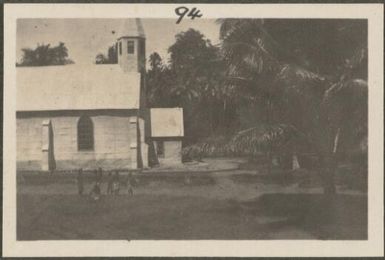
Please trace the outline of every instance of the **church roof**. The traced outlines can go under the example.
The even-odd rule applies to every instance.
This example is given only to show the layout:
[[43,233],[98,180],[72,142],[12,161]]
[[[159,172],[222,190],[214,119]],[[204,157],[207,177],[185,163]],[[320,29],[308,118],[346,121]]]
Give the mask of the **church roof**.
[[145,35],[142,23],[141,22],[140,18],[129,18],[122,20],[122,22],[119,30],[118,31],[118,38],[125,37],[140,37],[145,38]]
[[183,108],[150,108],[151,118],[151,137],[184,137],[183,112]]
[[16,80],[17,88],[17,111],[39,111],[62,110],[80,110],[103,109],[138,109],[140,102],[140,73],[124,73],[117,64],[111,65],[81,65],[71,64],[73,65],[33,67],[18,67]]

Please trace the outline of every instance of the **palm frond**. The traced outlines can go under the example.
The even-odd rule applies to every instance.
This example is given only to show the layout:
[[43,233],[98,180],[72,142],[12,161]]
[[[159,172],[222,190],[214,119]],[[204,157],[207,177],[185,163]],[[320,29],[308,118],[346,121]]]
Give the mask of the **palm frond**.
[[300,67],[292,64],[285,64],[287,65],[283,65],[280,71],[277,76],[278,81],[279,80],[287,82],[286,83],[298,85],[303,83],[316,82],[321,82],[327,80],[323,76]]
[[230,76],[241,76],[243,77],[271,71],[279,67],[279,63],[273,54],[274,52],[271,48],[271,41],[263,29],[263,20],[245,19],[224,19],[221,24],[222,53],[225,60],[229,67],[228,74]]
[[227,18],[225,19],[218,19],[216,22],[221,25],[220,26],[220,39],[225,39],[232,33],[240,28],[244,27],[245,23],[253,27],[259,27],[264,24],[262,19],[243,19],[231,18]]
[[343,81],[332,85],[325,93],[322,102],[324,110],[327,111],[328,116],[331,123],[336,126],[343,125],[349,125],[351,129],[350,130],[358,133],[363,131],[366,132],[367,124],[368,89],[367,82],[361,79],[354,79],[352,80]]
[[312,72],[308,70],[292,64],[287,64],[282,67],[275,80],[275,84],[277,90],[281,92],[281,97],[286,98],[293,98],[309,104],[308,102],[315,104],[319,104],[320,100],[322,100],[323,95],[330,83],[326,78],[316,73]]
[[278,124],[276,125],[269,125],[254,127],[238,132],[232,139],[228,145],[227,149],[234,153],[251,154],[257,154],[264,151],[268,149],[281,147],[286,145],[293,139],[298,135],[297,130],[292,126],[284,124]]
[[348,96],[355,99],[361,100],[365,100],[367,99],[368,89],[368,85],[366,81],[361,79],[351,79],[353,80],[344,81],[334,84],[325,92],[324,98],[324,102],[331,102],[332,100],[341,96],[345,98]]
[[214,137],[208,138],[198,143],[185,147],[182,151],[182,155],[186,157],[193,158],[209,157],[216,156],[224,156],[228,154],[227,147],[228,138],[223,136],[216,136],[218,137]]

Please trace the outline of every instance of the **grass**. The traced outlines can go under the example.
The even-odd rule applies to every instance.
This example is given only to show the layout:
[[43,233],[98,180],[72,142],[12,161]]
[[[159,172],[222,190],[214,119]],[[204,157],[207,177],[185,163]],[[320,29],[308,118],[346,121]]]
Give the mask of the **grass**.
[[[103,196],[99,202],[92,202],[88,196],[77,196],[74,176],[66,175],[47,176],[41,175],[30,175],[19,178],[17,202],[17,240],[81,239],[122,239],[126,240],[157,239],[295,239],[367,239],[367,195],[361,191],[358,195],[340,194],[333,198],[328,198],[320,194],[307,192],[294,186],[296,179],[288,181],[275,177],[265,179],[254,174],[246,174],[242,171],[224,174],[192,174],[191,182],[186,186],[184,174],[171,174],[163,176],[154,174],[144,175],[136,175],[137,182],[134,188],[135,195],[131,197],[124,193],[117,196]],[[91,185],[92,176],[86,178],[87,185]]]

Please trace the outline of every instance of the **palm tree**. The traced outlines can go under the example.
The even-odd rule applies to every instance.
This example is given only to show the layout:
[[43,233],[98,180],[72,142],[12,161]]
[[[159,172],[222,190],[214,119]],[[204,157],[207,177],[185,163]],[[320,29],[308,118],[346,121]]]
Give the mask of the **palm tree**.
[[104,54],[100,53],[96,55],[95,59],[95,63],[98,64],[106,64],[108,61],[107,57]]
[[54,55],[58,65],[64,65],[66,60],[68,56],[68,50],[64,43],[63,42],[59,42],[59,45],[53,48],[54,50]]
[[67,64],[74,63],[72,60],[68,59],[68,50],[64,43],[60,42],[57,46],[51,47],[51,44],[38,44],[35,49],[26,48],[22,49],[23,53],[22,61],[18,66],[40,66],[59,65],[63,65]]
[[[324,193],[335,194],[334,173],[337,166],[340,147],[346,137],[354,135],[357,141],[366,135],[367,123],[367,84],[365,76],[366,64],[366,27],[353,21],[332,21],[328,23],[323,20],[308,21],[304,20],[296,20],[292,22],[286,20],[239,19],[218,20],[221,25],[220,33],[223,54],[227,65],[228,84],[252,101],[264,101],[268,115],[263,127],[257,126],[237,133],[230,143],[230,147],[235,151],[248,151],[252,153],[264,149],[268,154],[270,162],[273,150],[290,142],[292,146],[303,142],[310,146],[317,155],[321,166],[319,171],[323,181]],[[349,46],[344,45],[344,38],[353,39]],[[315,36],[314,32],[321,34]]]

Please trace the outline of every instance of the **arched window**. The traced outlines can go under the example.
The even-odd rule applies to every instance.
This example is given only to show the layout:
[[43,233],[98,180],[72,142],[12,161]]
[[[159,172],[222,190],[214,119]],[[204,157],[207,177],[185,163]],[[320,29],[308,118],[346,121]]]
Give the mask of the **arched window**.
[[93,123],[90,117],[85,116],[81,116],[78,122],[77,131],[78,140],[77,138],[78,144],[78,150],[93,150],[94,148],[94,140]]

